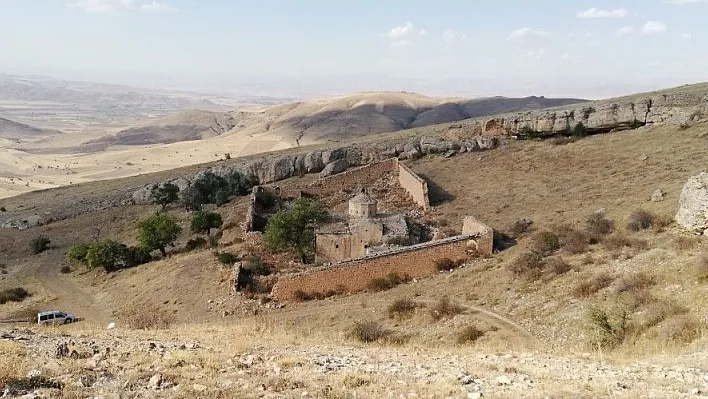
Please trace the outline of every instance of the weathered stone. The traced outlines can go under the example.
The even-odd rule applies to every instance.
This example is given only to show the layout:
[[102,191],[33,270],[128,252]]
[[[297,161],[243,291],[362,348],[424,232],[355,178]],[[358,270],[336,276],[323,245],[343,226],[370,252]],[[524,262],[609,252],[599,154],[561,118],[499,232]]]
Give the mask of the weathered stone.
[[322,151],[312,151],[305,155],[304,162],[304,168],[307,173],[314,173],[319,172],[323,169],[325,165],[322,160]]
[[651,201],[654,202],[659,202],[664,201],[664,193],[661,189],[657,189],[653,194],[651,198]]
[[700,234],[704,234],[708,228],[708,173],[704,173],[691,177],[684,186],[679,201],[679,209],[675,217],[676,222],[685,229]]
[[322,161],[324,165],[331,163],[338,160],[345,159],[346,157],[346,150],[343,148],[336,148],[332,149],[326,150],[322,152]]
[[163,380],[161,375],[159,374],[154,374],[149,380],[147,386],[148,389],[151,389],[156,390],[161,388],[162,380]]
[[495,148],[497,146],[498,140],[496,137],[490,136],[477,136],[476,138],[476,142],[479,149],[486,150]]
[[326,165],[324,169],[320,173],[320,177],[325,177],[340,173],[346,170],[348,166],[347,160],[341,159],[330,163]]

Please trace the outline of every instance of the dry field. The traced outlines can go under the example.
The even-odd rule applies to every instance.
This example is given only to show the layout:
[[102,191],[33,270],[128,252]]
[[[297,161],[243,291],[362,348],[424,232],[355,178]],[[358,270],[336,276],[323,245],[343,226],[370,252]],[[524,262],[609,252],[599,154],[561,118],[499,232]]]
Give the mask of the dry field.
[[[25,340],[0,340],[0,352],[17,359],[14,370],[0,369],[0,375],[24,376],[32,370],[66,384],[63,393],[48,391],[51,395],[75,398],[124,391],[128,397],[472,397],[483,391],[485,397],[692,397],[708,391],[705,330],[708,313],[705,309],[708,267],[704,240],[669,225],[637,232],[626,230],[627,217],[641,207],[658,216],[674,216],[681,188],[687,178],[705,168],[708,125],[699,125],[686,130],[658,127],[588,138],[564,146],[544,142],[514,142],[489,152],[420,159],[411,166],[432,181],[436,209],[425,217],[446,229],[459,230],[463,216],[472,215],[509,234],[516,219],[532,219],[532,231],[519,235],[516,245],[488,259],[471,260],[464,267],[382,292],[340,296],[323,300],[288,304],[278,309],[261,305],[258,298],[228,297],[227,274],[209,250],[183,254],[106,276],[77,269],[66,275],[57,273],[67,247],[90,238],[101,225],[100,236],[135,243],[137,220],[154,211],[154,207],[124,207],[23,231],[0,230],[0,261],[8,272],[0,276],[0,290],[21,285],[34,294],[23,302],[0,305],[0,319],[50,307],[65,308],[88,320],[57,330],[0,325],[0,331]],[[550,257],[555,263],[534,278],[512,272],[516,261],[537,244],[539,231],[562,232],[564,223],[584,232],[586,218],[602,207],[618,232],[575,252],[565,245]],[[239,253],[255,249],[239,237],[238,226],[246,206],[242,198],[220,209],[228,225],[219,249]],[[159,314],[172,324],[165,330],[134,331],[124,315],[128,309],[140,314]],[[85,359],[53,359],[54,348],[61,340],[71,340],[80,352],[99,348]],[[40,255],[29,255],[28,240],[42,233],[51,238],[55,247]],[[666,193],[665,202],[648,201],[658,187]],[[45,193],[36,193],[36,206],[51,200]],[[175,208],[171,211],[186,225],[189,216]],[[166,383],[147,388],[155,374]],[[63,193],[59,201],[73,200],[77,194]],[[128,183],[108,180],[111,188]],[[364,343],[355,337],[371,337],[374,342]],[[112,321],[118,322],[115,330],[104,329]]]

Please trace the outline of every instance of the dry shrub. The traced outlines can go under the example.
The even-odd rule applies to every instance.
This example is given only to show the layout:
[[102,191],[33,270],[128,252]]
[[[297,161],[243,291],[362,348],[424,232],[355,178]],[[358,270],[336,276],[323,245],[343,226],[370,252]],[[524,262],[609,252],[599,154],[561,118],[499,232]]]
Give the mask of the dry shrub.
[[403,334],[398,334],[391,330],[385,328],[379,323],[375,321],[360,321],[355,323],[349,334],[349,336],[363,343],[372,343],[376,342],[397,345],[405,344],[410,338],[410,336]]
[[688,251],[694,249],[701,241],[699,237],[692,235],[691,236],[681,235],[682,236],[675,237],[673,241],[674,248],[681,251]]
[[599,242],[601,238],[607,235],[612,233],[615,229],[614,222],[606,218],[604,212],[595,212],[589,216],[586,220],[586,229],[590,236],[595,242]]
[[666,230],[666,228],[670,226],[673,222],[673,218],[669,216],[665,215],[659,215],[655,216],[651,224],[652,230],[656,233],[660,233]]
[[625,275],[619,280],[615,289],[616,293],[631,292],[644,290],[656,284],[654,277],[645,273],[640,272],[630,275]]
[[586,252],[590,244],[591,240],[588,234],[582,231],[571,229],[561,236],[561,245],[565,251],[571,254],[581,254]]
[[635,310],[648,305],[653,304],[659,300],[653,295],[649,289],[639,289],[641,290],[627,291],[621,294],[621,297],[625,300],[623,301],[627,306],[627,310]]
[[121,312],[119,318],[127,324],[130,329],[145,330],[165,329],[169,327],[174,321],[171,314],[155,305],[151,304],[134,304],[134,305],[126,309]]
[[607,287],[611,285],[614,279],[610,274],[604,272],[596,275],[589,279],[583,281],[576,286],[574,290],[575,297],[588,297]]
[[638,238],[630,237],[624,234],[617,233],[611,235],[607,237],[602,241],[603,245],[608,251],[617,252],[621,251],[626,248],[633,248],[637,249],[642,250],[648,249],[648,242],[644,240]]
[[526,252],[517,257],[516,259],[507,265],[508,269],[517,275],[523,276],[529,280],[535,280],[539,278],[543,271],[543,260],[542,256],[534,252]]
[[624,341],[628,328],[628,315],[624,310],[618,309],[609,310],[600,308],[592,308],[588,313],[588,324],[591,342],[595,346],[602,348],[613,348],[619,345]]
[[626,228],[630,231],[636,232],[641,230],[645,230],[651,227],[656,217],[652,212],[641,209],[635,211],[630,215],[628,219]]
[[674,301],[664,299],[660,300],[657,300],[649,305],[642,315],[642,326],[645,328],[649,328],[657,325],[663,321],[673,316],[687,313],[688,309],[675,303]]
[[438,321],[442,319],[447,318],[451,319],[464,311],[464,308],[450,301],[450,300],[447,296],[443,296],[430,310],[430,314],[434,321]]
[[377,292],[385,291],[393,288],[399,285],[407,282],[411,280],[410,276],[406,275],[402,276],[394,272],[390,272],[385,278],[375,278],[369,281],[367,285],[367,288],[372,291]]
[[458,265],[457,263],[452,260],[448,258],[442,258],[435,261],[435,265],[437,270],[440,271],[447,271],[455,269]]
[[697,339],[702,335],[703,327],[700,322],[693,317],[688,315],[683,315],[665,321],[661,326],[660,331],[663,338],[669,341],[684,343],[689,343]]
[[401,320],[407,319],[413,316],[417,308],[421,306],[421,305],[409,299],[398,299],[389,305],[387,309],[388,317],[392,319]]
[[485,332],[476,326],[470,325],[458,332],[457,337],[457,344],[465,344],[476,341],[483,336],[484,336]]
[[572,269],[571,265],[562,258],[560,257],[552,257],[554,258],[549,258],[544,261],[544,269],[551,273],[555,275],[561,275],[566,273]]
[[0,304],[4,304],[8,302],[20,302],[31,295],[27,290],[21,287],[7,289],[0,291]]
[[508,229],[509,233],[515,238],[520,238],[524,234],[530,231],[533,223],[530,219],[519,219],[514,222]]
[[533,236],[532,242],[532,250],[542,256],[547,256],[551,254],[560,248],[560,239],[558,235],[552,232],[546,231],[542,231]]
[[354,389],[369,385],[373,382],[368,375],[356,374],[351,373],[343,376],[342,380],[342,384],[345,388],[350,389]]

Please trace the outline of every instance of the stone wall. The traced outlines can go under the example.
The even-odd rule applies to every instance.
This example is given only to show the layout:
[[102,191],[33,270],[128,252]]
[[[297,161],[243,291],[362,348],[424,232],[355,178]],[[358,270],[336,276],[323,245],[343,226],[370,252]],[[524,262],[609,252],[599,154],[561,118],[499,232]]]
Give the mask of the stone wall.
[[494,230],[490,227],[471,216],[469,216],[464,219],[463,224],[462,234],[472,236],[477,245],[477,251],[479,255],[488,256],[493,254],[494,244]]
[[391,158],[386,160],[370,164],[317,180],[303,190],[304,194],[323,196],[331,195],[344,189],[361,186],[366,186],[378,180],[383,174],[388,173],[395,172],[397,167],[398,162],[396,158]]
[[419,278],[429,276],[437,273],[436,261],[447,258],[457,262],[468,258],[470,247],[474,253],[476,245],[471,243],[470,236],[458,236],[442,240],[416,245],[387,253],[318,268],[306,272],[280,277],[270,295],[277,300],[291,300],[295,298],[295,293],[299,291],[310,294],[343,291],[351,293],[358,292],[366,289],[371,280],[377,278],[384,278],[391,273],[396,273],[402,276],[406,275],[412,278]]
[[430,205],[427,182],[412,171],[409,167],[402,163],[398,163],[399,177],[399,183],[408,193],[416,204],[425,210],[430,210]]

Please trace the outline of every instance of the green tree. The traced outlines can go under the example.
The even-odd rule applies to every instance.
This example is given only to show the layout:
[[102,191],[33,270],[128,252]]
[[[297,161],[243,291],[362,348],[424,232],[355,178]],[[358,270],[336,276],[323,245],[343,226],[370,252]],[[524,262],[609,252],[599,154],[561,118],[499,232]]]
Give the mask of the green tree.
[[85,262],[89,268],[95,268],[100,267],[104,268],[107,272],[111,272],[120,269],[124,264],[127,249],[125,245],[108,239],[103,240],[103,241],[90,244],[85,256]]
[[327,216],[326,212],[317,201],[306,198],[300,198],[294,201],[290,209],[281,211],[277,213],[269,220],[265,230],[264,237],[266,243],[270,251],[287,250],[291,250],[295,252],[300,260],[304,263],[310,263],[314,260],[315,244],[315,235],[314,228],[317,221],[324,220]]
[[221,215],[217,213],[206,211],[199,211],[194,214],[191,224],[191,231],[198,234],[201,233],[208,233],[211,228],[218,228],[222,226],[223,222]]
[[87,255],[92,245],[90,244],[78,244],[73,246],[67,251],[66,256],[68,262],[74,264],[87,264]]
[[179,198],[179,187],[173,183],[169,182],[160,185],[154,185],[151,191],[154,203],[161,205],[163,211],[165,209],[167,205],[176,202]]
[[175,218],[164,213],[158,213],[144,220],[139,223],[139,227],[140,231],[139,238],[142,247],[148,250],[159,250],[163,256],[166,256],[166,246],[174,246],[174,241],[178,238],[182,231]]

